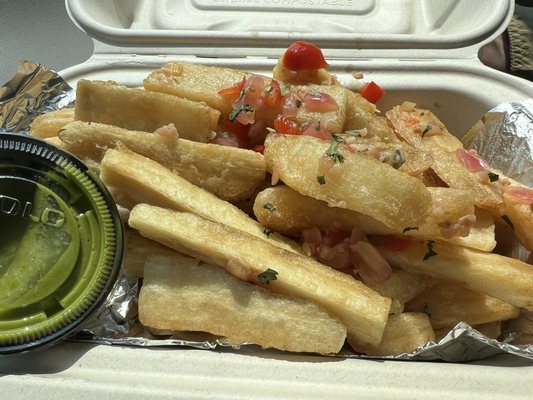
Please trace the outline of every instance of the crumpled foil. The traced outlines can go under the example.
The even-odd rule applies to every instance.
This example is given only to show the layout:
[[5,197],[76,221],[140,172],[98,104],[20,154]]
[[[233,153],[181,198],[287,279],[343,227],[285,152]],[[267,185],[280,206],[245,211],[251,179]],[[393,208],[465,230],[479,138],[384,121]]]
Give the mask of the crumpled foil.
[[512,102],[498,105],[485,114],[481,119],[467,134],[463,140],[465,146],[473,149],[494,168],[499,170],[507,176],[528,186],[533,187],[533,99],[529,99],[522,102]]
[[[202,349],[214,349],[218,347],[230,347],[236,350],[249,344],[231,345],[222,338],[200,333],[179,333],[155,336],[138,322],[137,306],[139,282],[122,274],[117,280],[107,299],[85,323],[81,331],[74,335],[71,340],[112,345],[122,345],[148,347],[159,346],[184,346]],[[33,118],[42,113],[72,105],[75,95],[73,90],[55,73],[39,65],[23,62],[16,76],[0,89],[0,132],[4,130],[16,132],[25,131]],[[355,354],[348,349],[333,357],[346,357],[376,359],[417,360],[421,361],[438,360],[453,362],[463,362],[482,359],[504,353],[511,354],[533,360],[533,345],[514,345],[510,343],[514,337],[512,330],[503,341],[490,339],[465,323],[459,323],[443,338],[437,343],[430,342],[412,352],[394,356],[371,356]],[[523,114],[529,118],[526,129],[529,133],[528,145],[531,150],[531,133],[533,126],[531,119],[531,100],[526,103],[514,103],[512,110],[528,110]],[[505,135],[511,137],[514,127],[523,126],[524,115],[511,116],[509,124],[499,124],[506,129]],[[501,142],[502,148],[515,139],[510,138],[508,142]],[[478,129],[471,137],[477,140]],[[502,112],[499,107],[490,112]],[[523,143],[525,139],[516,139],[517,143]],[[493,136],[497,135],[496,131],[491,130]],[[501,122],[507,117],[501,116]],[[531,162],[526,167],[531,168]]]

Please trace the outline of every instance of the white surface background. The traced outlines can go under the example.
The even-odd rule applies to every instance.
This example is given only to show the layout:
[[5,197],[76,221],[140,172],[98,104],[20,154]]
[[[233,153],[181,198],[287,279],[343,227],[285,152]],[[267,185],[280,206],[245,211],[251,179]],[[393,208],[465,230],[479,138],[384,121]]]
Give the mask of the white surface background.
[[93,51],[93,44],[91,39],[83,32],[79,30],[69,18],[65,9],[64,0],[0,0],[0,85],[8,81],[15,73],[19,62],[23,60],[27,60],[39,63],[57,71],[82,62],[89,58]]

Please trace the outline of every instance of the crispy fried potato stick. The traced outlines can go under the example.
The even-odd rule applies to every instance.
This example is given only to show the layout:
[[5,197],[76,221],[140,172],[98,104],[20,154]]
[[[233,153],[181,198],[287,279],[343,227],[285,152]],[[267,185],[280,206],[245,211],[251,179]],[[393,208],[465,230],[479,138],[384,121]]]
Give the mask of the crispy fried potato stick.
[[29,128],[30,134],[42,138],[56,137],[63,126],[74,120],[74,108],[65,108],[53,111],[37,116],[32,122]]
[[[334,152],[330,151],[334,144],[309,136],[270,134],[265,141],[265,159],[268,167],[286,184],[302,194],[322,200],[333,206],[339,206],[368,215],[390,227],[402,229],[406,227],[420,226],[425,220],[431,209],[431,195],[424,185],[417,179],[402,173],[390,166],[382,163],[375,159],[358,153],[342,150],[341,143],[337,145]],[[337,160],[328,165],[328,153]]]
[[417,347],[421,346],[435,339],[435,334],[426,314],[422,313],[404,313],[396,315],[390,315],[383,336],[382,342],[377,345],[362,346],[355,342],[348,336],[348,341],[354,350],[371,355],[397,355],[414,351]]
[[519,260],[491,253],[486,253],[475,250],[444,243],[422,242],[413,242],[404,251],[393,251],[378,245],[380,251],[392,266],[405,269],[410,272],[424,274],[461,285],[504,301],[518,307],[522,307],[533,310],[533,266]]
[[171,123],[175,125],[181,137],[200,142],[207,142],[212,135],[212,131],[216,128],[220,112],[203,103],[181,98],[164,93],[153,92],[121,86],[113,82],[80,80],[77,84],[75,114],[75,119],[90,122],[98,122],[118,126],[126,129],[152,132],[161,127]]
[[299,247],[294,243],[278,234],[272,233],[235,206],[196,186],[154,161],[126,149],[119,150],[111,149],[106,152],[101,164],[101,178],[106,185],[112,188],[122,200],[127,200],[122,205],[130,209],[137,203],[147,203],[176,210],[192,212],[208,219],[242,230],[262,239],[292,251],[298,251]]
[[[449,238],[443,238],[441,228],[436,223],[446,221],[441,219],[445,215],[451,216],[453,209],[457,219],[470,215],[471,209],[468,205],[462,207],[460,202],[455,204],[456,200],[464,199],[464,191],[442,188],[428,188],[434,199],[433,206],[438,205],[439,213],[439,220],[435,221],[431,214],[427,221],[416,229],[408,229],[390,228],[372,218],[352,210],[330,207],[325,202],[302,195],[284,184],[265,189],[256,196],[254,204],[254,213],[261,224],[274,231],[293,236],[299,236],[303,230],[318,227],[322,229],[333,228],[346,232],[351,232],[355,227],[370,235],[387,235],[402,234],[416,238],[441,240],[485,251],[492,251],[496,244],[494,230],[494,223],[492,217],[486,213],[476,212],[476,222],[471,226],[468,236],[453,236]],[[442,196],[442,190],[450,191],[449,196]],[[450,201],[442,202],[443,197]]]
[[266,168],[263,156],[255,151],[214,144],[199,143],[178,137],[178,133],[172,125],[161,128],[152,133],[137,131],[132,131],[110,125],[77,121],[66,125],[59,134],[64,147],[82,159],[90,158],[100,162],[106,149],[115,147],[120,142],[135,152],[156,161],[171,170],[176,172],[188,181],[209,191],[224,199],[234,201],[245,199],[253,193],[256,187],[263,183],[266,173]]
[[271,292],[258,286],[237,279],[222,269],[176,253],[170,257],[152,257],[146,262],[145,275],[139,298],[139,318],[142,324],[152,328],[179,331],[203,331],[226,337],[232,344],[254,343],[262,346],[297,352],[311,352],[325,354],[338,352],[344,344],[347,328],[338,320],[313,303],[300,299],[291,298]]
[[438,281],[431,288],[425,291],[405,305],[406,311],[423,312],[427,313],[434,328],[438,328],[451,327],[462,321],[472,325],[505,320],[516,318],[519,314],[519,308],[512,305],[506,302],[476,291],[471,290],[456,284],[444,281]]
[[145,236],[180,251],[225,268],[229,272],[241,279],[262,284],[275,292],[309,300],[318,304],[337,317],[347,326],[349,332],[358,342],[376,344],[380,342],[390,308],[391,300],[382,296],[351,277],[317,262],[305,256],[287,251],[239,230],[207,220],[193,214],[173,211],[144,204],[140,204],[134,207],[130,215],[129,225]]
[[396,133],[400,138],[413,146],[422,150],[431,156],[433,160],[431,168],[448,186],[453,188],[474,190],[476,194],[476,205],[483,208],[487,208],[496,213],[500,213],[503,207],[502,198],[498,191],[487,179],[487,183],[481,183],[478,177],[467,169],[456,154],[456,150],[462,148],[461,141],[448,132],[443,123],[430,111],[416,108],[406,111],[400,106],[396,106],[385,114]]

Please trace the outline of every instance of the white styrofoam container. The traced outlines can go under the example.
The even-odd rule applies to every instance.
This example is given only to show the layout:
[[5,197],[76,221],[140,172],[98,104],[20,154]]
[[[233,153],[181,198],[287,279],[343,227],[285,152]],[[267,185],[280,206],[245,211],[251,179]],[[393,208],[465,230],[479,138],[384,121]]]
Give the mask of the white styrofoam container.
[[[433,110],[455,134],[460,136],[485,112],[496,104],[533,97],[533,83],[485,67],[477,58],[478,49],[499,35],[512,17],[513,0],[122,0],[66,0],[66,7],[75,24],[94,38],[96,51],[87,62],[60,72],[73,87],[80,78],[112,80],[131,86],[140,86],[148,73],[168,61],[177,59],[212,65],[228,66],[268,74],[285,48],[294,40],[305,39],[321,47],[334,73],[344,80],[352,70],[363,71],[366,79],[378,82],[388,92],[378,105],[382,111],[407,99]],[[105,398],[122,399],[346,399],[350,398],[409,399],[532,399],[533,361],[506,356],[464,364],[344,359],[303,355],[256,349],[208,351],[182,348],[153,349],[103,346],[66,342],[45,351],[0,358],[0,399],[73,399]]]

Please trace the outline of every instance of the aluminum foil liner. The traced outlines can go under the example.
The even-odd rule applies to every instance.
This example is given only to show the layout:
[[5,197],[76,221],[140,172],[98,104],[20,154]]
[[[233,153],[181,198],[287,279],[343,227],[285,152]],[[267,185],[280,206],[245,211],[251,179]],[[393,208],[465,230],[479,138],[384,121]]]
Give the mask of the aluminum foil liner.
[[[245,343],[238,345],[231,345],[223,339],[207,334],[185,333],[165,334],[159,331],[157,337],[140,324],[137,317],[138,281],[122,274],[117,280],[113,289],[105,302],[84,325],[82,331],[78,332],[71,340],[112,345],[123,345],[149,347],[158,346],[176,347],[183,346],[205,349],[214,349],[218,347],[230,347],[237,351],[242,346],[254,346]],[[16,132],[27,130],[29,124],[34,117],[45,112],[72,105],[75,95],[72,89],[55,73],[38,64],[23,62],[20,66],[16,76],[0,89],[0,131],[4,130]],[[482,359],[495,355],[505,353],[527,358],[533,359],[533,345],[514,345],[510,343],[514,338],[514,334],[511,330],[503,341],[496,341],[485,336],[465,323],[459,323],[443,338],[437,343],[431,342],[411,352],[395,356],[369,356],[355,354],[348,349],[332,357],[347,357],[377,359],[420,360],[439,360],[453,362],[463,362]],[[522,126],[523,117],[522,114],[512,117],[512,123],[499,126]],[[526,107],[529,120],[528,132],[533,129],[531,122],[531,102]],[[528,143],[529,149],[533,148],[530,136]],[[508,143],[503,141],[501,147]],[[527,164],[530,169],[532,164]]]

